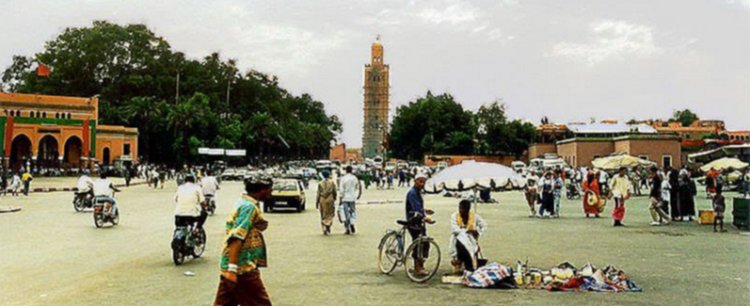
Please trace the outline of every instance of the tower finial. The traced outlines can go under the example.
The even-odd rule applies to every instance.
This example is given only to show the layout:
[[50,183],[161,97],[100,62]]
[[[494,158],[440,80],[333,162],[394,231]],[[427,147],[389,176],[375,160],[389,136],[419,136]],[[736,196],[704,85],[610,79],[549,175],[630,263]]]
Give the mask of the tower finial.
[[376,39],[376,41],[379,41],[381,36],[380,34],[377,34]]

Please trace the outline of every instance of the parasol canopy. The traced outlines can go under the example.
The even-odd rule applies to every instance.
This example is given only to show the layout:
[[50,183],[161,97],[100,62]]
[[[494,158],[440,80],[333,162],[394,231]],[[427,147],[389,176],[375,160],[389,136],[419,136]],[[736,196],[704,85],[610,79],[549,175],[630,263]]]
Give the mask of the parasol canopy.
[[631,168],[638,166],[650,167],[656,165],[654,162],[642,159],[629,155],[617,155],[613,156],[609,156],[596,159],[591,162],[594,167],[606,170],[616,170],[622,167]]
[[743,162],[736,158],[731,158],[725,157],[713,161],[701,167],[700,170],[704,172],[708,172],[712,168],[717,169],[715,170],[722,171],[731,168],[738,170],[742,170],[748,167],[748,163]]
[[496,190],[515,188],[522,186],[525,182],[524,178],[509,167],[500,164],[470,161],[465,161],[461,164],[449,167],[439,172],[425,183],[425,190],[432,193],[437,193],[443,190],[454,191],[463,191],[481,189],[487,189]]

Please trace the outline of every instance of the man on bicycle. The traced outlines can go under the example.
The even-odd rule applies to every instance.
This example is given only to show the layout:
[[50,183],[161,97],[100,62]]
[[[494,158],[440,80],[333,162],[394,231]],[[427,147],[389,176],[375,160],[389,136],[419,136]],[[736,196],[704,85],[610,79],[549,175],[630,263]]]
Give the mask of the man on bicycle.
[[[425,222],[430,223],[433,221],[428,217],[426,217],[427,213],[432,215],[433,211],[428,209],[424,209],[424,202],[421,194],[427,179],[426,175],[420,173],[416,176],[414,186],[408,191],[405,202],[406,216],[406,220],[410,223],[407,228],[412,239],[416,239],[421,235],[426,235],[426,229]],[[415,265],[414,270],[416,275],[425,274],[424,267],[424,258],[417,258],[417,252],[413,253]],[[423,254],[429,254],[429,244],[423,244],[422,246]]]
[[207,217],[207,213],[202,209],[205,204],[205,198],[200,187],[194,184],[196,178],[189,174],[185,179],[185,183],[179,186],[174,197],[176,205],[175,208],[175,225],[176,227],[193,225],[193,223],[197,223],[197,228],[201,228]]
[[121,192],[114,185],[107,177],[106,173],[102,171],[100,174],[100,178],[93,182],[93,190],[95,198],[103,199],[107,203],[104,210],[107,214],[111,214],[117,210],[117,203],[113,196],[114,195],[113,191],[116,192]]
[[[216,177],[211,174],[214,174],[210,171],[206,171],[206,175],[201,179],[201,183],[203,195],[207,198],[214,198],[215,201],[215,196],[217,192],[220,188],[219,183]],[[208,199],[206,203],[208,205]]]
[[79,178],[77,182],[78,194],[90,194],[92,198],[93,196],[93,188],[94,182],[89,175],[90,175],[90,171],[88,169],[84,169],[81,176]]

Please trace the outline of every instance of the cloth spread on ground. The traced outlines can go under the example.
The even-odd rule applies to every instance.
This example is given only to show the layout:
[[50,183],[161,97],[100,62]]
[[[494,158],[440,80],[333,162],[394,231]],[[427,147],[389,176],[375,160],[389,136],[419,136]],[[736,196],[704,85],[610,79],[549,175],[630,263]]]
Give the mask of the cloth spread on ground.
[[471,288],[522,289],[542,289],[550,291],[584,291],[607,292],[642,292],[641,288],[631,281],[625,272],[609,265],[602,269],[597,268],[591,264],[584,265],[581,269],[577,269],[574,265],[568,262],[564,262],[552,269],[544,270],[537,268],[529,268],[527,263],[519,261],[515,270],[509,266],[496,262],[489,263],[473,272],[465,272],[463,284]]

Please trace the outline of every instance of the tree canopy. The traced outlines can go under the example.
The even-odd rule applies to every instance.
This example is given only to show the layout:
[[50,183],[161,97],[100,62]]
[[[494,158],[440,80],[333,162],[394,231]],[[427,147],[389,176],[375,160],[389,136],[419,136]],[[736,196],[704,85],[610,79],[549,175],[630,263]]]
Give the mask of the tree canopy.
[[507,119],[505,105],[498,101],[480,107],[476,113],[466,110],[448,94],[433,95],[429,90],[424,97],[420,97],[406,105],[398,107],[391,127],[389,143],[393,156],[404,159],[419,160],[426,154],[440,154],[463,155],[472,154],[495,155],[511,155],[517,157],[522,156],[536,135],[535,127],[530,123]]
[[[343,129],[337,116],[327,114],[323,103],[308,94],[295,95],[280,87],[276,77],[252,70],[243,73],[238,70],[236,60],[223,60],[217,52],[200,59],[189,59],[182,53],[173,51],[168,42],[141,24],[119,25],[104,21],[96,21],[89,27],[68,27],[55,39],[46,43],[43,51],[32,56],[15,55],[11,65],[2,74],[2,89],[11,92],[90,97],[99,94],[100,106],[100,124],[120,124],[138,127],[140,154],[149,161],[173,163],[191,162],[197,160],[197,148],[201,146],[248,149],[248,156],[283,158],[312,158],[326,156],[331,143]],[[36,61],[51,66],[52,72],[49,77],[36,76]]]
[[694,113],[690,110],[689,109],[686,109],[682,110],[675,110],[673,114],[673,116],[671,120],[672,121],[680,122],[682,126],[690,126],[694,121],[699,120],[699,119],[698,115]]

